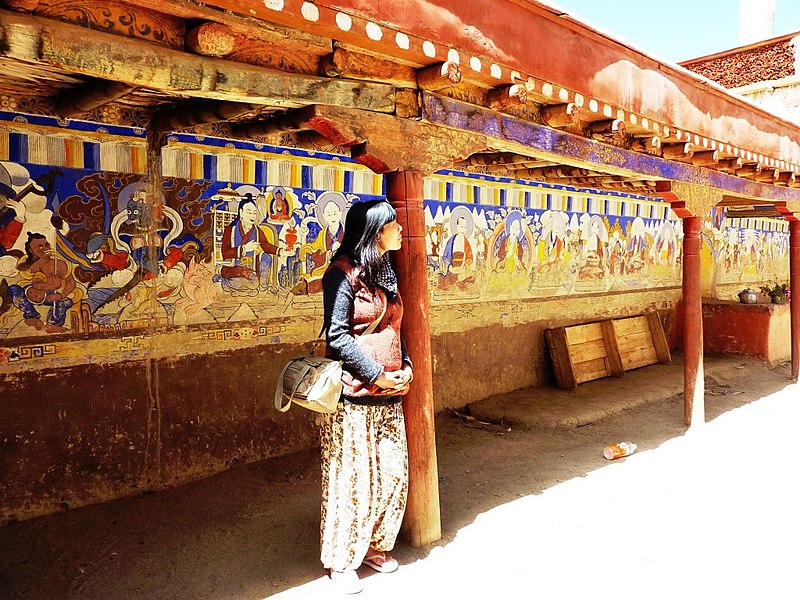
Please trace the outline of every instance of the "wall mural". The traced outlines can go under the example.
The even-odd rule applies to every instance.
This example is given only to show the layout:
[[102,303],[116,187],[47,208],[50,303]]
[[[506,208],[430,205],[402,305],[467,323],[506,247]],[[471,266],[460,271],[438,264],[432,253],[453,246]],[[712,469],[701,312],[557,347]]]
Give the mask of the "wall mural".
[[708,295],[717,297],[719,288],[725,285],[736,285],[735,293],[747,286],[757,289],[763,285],[789,282],[789,226],[787,221],[780,219],[754,218],[726,218],[725,208],[714,208],[710,217],[705,220],[701,235],[703,242],[702,268],[710,277]]
[[[587,193],[568,187],[512,183],[498,179],[488,183],[481,177],[449,174],[427,185],[426,196],[459,196],[497,202],[495,206],[428,200],[425,205],[429,282],[433,301],[446,303],[474,299],[526,298],[587,294],[681,285],[681,224],[667,205],[640,197],[614,193]],[[459,193],[458,184],[468,188]],[[508,206],[509,200],[520,206]]]
[[341,238],[346,210],[354,202],[371,197],[334,191],[166,178],[158,192],[159,203],[150,202],[142,175],[78,170],[2,162],[0,168],[0,338],[26,337],[42,333],[80,333],[202,323],[220,323],[281,317],[296,299],[298,308],[318,301],[307,296],[319,290],[319,279]]
[[[141,348],[141,330],[196,325],[222,325],[224,329],[206,328],[212,336],[244,335],[233,329],[259,322],[256,334],[278,341],[288,317],[319,314],[321,277],[340,239],[347,210],[356,201],[383,197],[383,178],[342,157],[194,136],[173,136],[164,152],[164,179],[158,189],[148,190],[144,176],[143,131],[124,139],[124,128],[93,132],[86,123],[80,139],[38,132],[22,118],[0,133],[0,202],[0,339],[9,343],[29,337],[118,332],[119,352]],[[664,203],[619,192],[590,193],[565,186],[528,184],[499,177],[443,171],[425,179],[427,271],[432,302],[446,305],[477,301],[594,294],[681,286],[681,223]],[[714,272],[713,284],[759,284],[771,278],[788,280],[788,225],[773,219],[726,219],[720,211],[707,220],[703,234],[705,267]],[[16,354],[37,357],[54,355],[53,345],[14,345]]]

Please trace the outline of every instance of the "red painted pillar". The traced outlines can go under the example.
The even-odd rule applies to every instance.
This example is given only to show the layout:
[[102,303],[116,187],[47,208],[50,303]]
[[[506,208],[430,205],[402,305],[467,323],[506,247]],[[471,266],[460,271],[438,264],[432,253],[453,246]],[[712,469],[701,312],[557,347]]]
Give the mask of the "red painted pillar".
[[405,171],[386,173],[387,198],[397,212],[397,218],[403,229],[403,246],[395,255],[399,287],[404,303],[403,336],[413,363],[414,379],[409,392],[403,402],[407,433],[409,456],[409,497],[401,534],[412,546],[419,547],[441,538],[441,527],[435,435],[427,271],[427,253],[425,241],[425,224],[423,208],[423,190],[424,174],[416,172]]
[[684,421],[687,426],[698,425],[705,422],[704,403],[703,338],[701,282],[700,269],[701,265],[700,256],[701,241],[700,237],[701,217],[688,217],[683,219],[684,238],[683,243],[683,298],[682,302],[684,314],[683,329],[684,363]]
[[791,376],[793,381],[797,382],[800,374],[800,221],[790,221],[790,308],[791,330]]

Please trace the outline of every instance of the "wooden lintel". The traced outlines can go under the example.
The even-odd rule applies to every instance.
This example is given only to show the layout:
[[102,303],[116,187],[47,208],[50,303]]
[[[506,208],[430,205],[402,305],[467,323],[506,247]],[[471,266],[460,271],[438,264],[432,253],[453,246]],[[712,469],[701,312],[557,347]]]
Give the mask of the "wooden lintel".
[[462,77],[461,67],[458,63],[451,61],[445,61],[445,62],[427,67],[423,69],[418,70],[416,78],[418,87],[423,90],[436,92],[459,83]]
[[540,113],[543,123],[549,127],[560,128],[575,124],[580,118],[581,110],[575,103],[566,103],[564,104],[550,105],[542,106]]
[[527,90],[524,84],[512,84],[498,87],[488,91],[486,95],[486,99],[489,106],[494,109],[501,110],[513,106],[517,106],[524,105],[527,100]]
[[486,136],[487,146],[520,153],[532,153],[542,160],[574,164],[622,175],[640,177],[650,180],[662,179],[689,183],[742,196],[770,200],[800,201],[800,190],[789,187],[763,184],[714,170],[685,163],[667,160],[661,157],[632,151],[626,148],[608,145],[563,131],[487,109],[466,104],[437,95],[422,93],[423,121]]
[[796,180],[796,174],[790,171],[779,171],[776,173],[775,182],[777,184],[781,184],[790,185],[794,184]]
[[97,80],[86,85],[81,88],[69,91],[60,96],[56,103],[55,110],[61,117],[72,118],[82,114],[86,114],[99,107],[121,98],[133,92],[136,88],[127,84],[113,81]]
[[511,177],[517,177],[517,172],[522,170],[523,171],[527,169],[537,169],[550,166],[555,166],[557,163],[551,161],[539,160],[531,158],[528,162],[510,165],[492,165],[484,167],[482,170],[490,174],[494,174],[503,175]]
[[404,88],[417,88],[417,73],[413,68],[366,54],[358,53],[338,47],[329,54],[321,58],[319,62],[319,74],[323,76],[381,82]]
[[327,79],[291,73],[214,58],[202,57],[172,49],[155,47],[149,43],[24,14],[2,13],[0,17],[0,54],[11,59],[32,63],[43,63],[67,72],[86,75],[193,97],[255,103],[287,108],[318,104],[355,107],[378,112],[394,113],[394,87],[385,84]]
[[719,161],[720,157],[718,151],[703,151],[699,152],[695,151],[690,158],[691,163],[697,166],[701,166],[714,167]]
[[154,119],[157,126],[163,130],[172,131],[179,131],[192,128],[201,125],[230,121],[255,112],[259,109],[260,105],[236,102],[219,102],[211,101],[176,108],[156,113]]
[[230,27],[226,25],[214,22],[205,22],[193,28],[186,34],[185,43],[186,47],[193,52],[207,56],[222,57],[232,53],[236,47],[237,37]]

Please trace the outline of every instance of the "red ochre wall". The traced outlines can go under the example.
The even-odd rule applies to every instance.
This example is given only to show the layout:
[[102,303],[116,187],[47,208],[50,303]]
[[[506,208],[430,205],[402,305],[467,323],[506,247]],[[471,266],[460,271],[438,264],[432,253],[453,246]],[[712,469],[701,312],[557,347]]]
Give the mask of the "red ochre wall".
[[703,330],[704,352],[711,354],[728,353],[741,354],[760,358],[773,365],[788,360],[791,352],[790,335],[790,320],[789,305],[763,304],[748,305],[735,302],[707,301],[703,305]]

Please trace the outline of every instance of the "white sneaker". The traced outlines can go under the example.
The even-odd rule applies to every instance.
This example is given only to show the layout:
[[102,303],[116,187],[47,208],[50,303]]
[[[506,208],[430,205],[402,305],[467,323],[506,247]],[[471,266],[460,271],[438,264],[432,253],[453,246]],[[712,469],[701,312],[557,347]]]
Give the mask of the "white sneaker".
[[356,570],[350,569],[343,571],[337,571],[330,569],[330,579],[340,593],[351,595],[356,594],[362,591],[363,587]]

